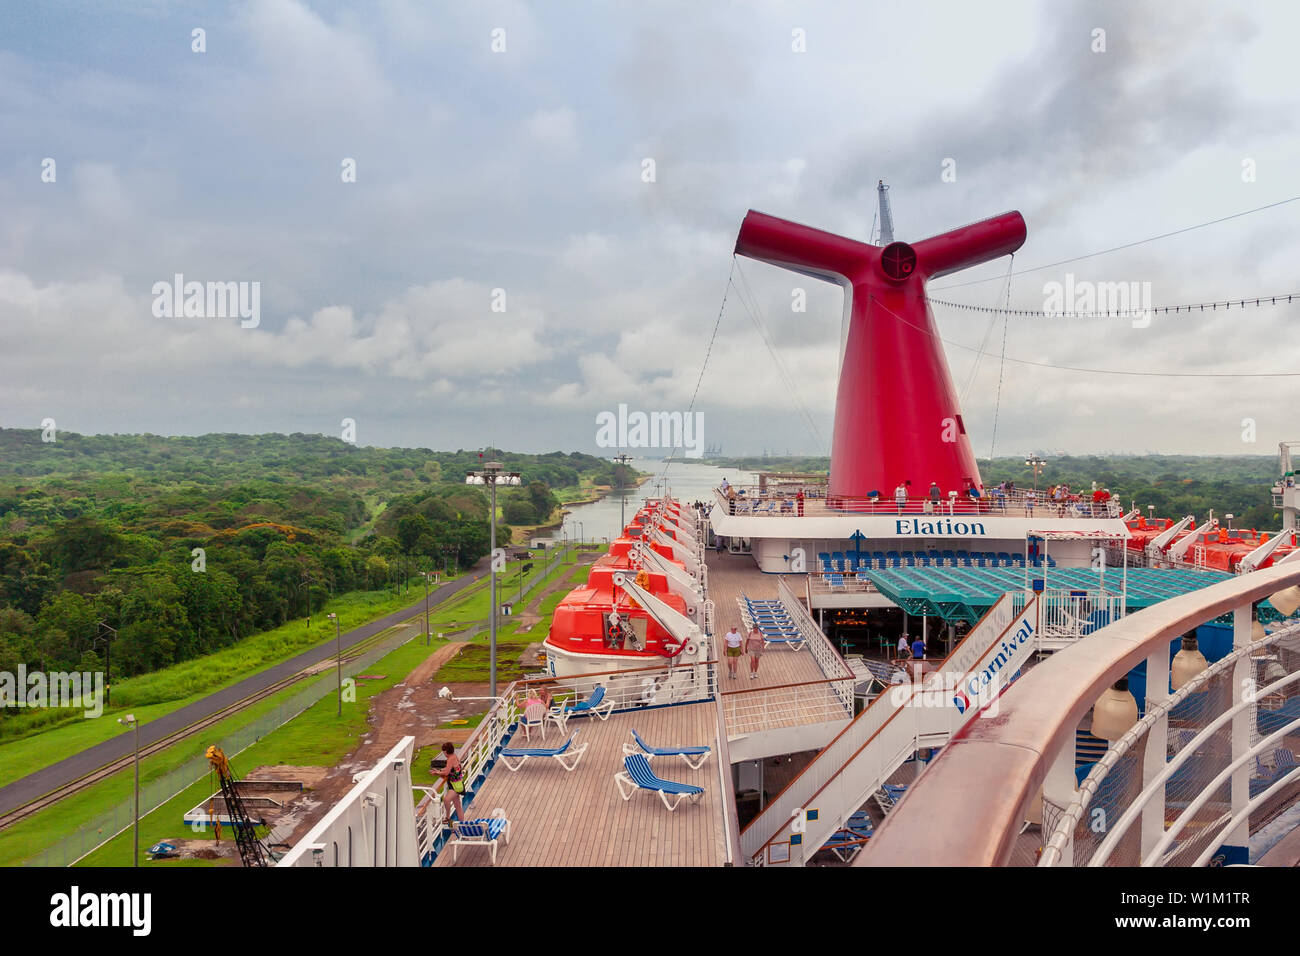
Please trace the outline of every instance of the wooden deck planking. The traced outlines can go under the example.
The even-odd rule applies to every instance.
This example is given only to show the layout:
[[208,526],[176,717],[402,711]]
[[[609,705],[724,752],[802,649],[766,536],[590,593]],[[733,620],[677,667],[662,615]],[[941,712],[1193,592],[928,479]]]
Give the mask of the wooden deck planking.
[[[512,822],[511,842],[498,848],[498,866],[720,866],[726,862],[722,796],[718,791],[716,720],[713,702],[615,714],[606,723],[590,717],[570,722],[569,729],[579,729],[578,742],[591,744],[577,769],[567,774],[555,760],[531,760],[514,774],[498,762],[466,811],[471,818],[487,817],[498,806]],[[692,770],[679,758],[654,758],[652,765],[664,778],[705,787],[705,793],[696,806],[684,803],[670,814],[656,793],[637,791],[624,803],[612,778],[623,766],[622,743],[632,741],[630,731],[634,726],[651,745],[711,746],[714,751],[699,770]],[[491,856],[487,847],[461,847],[459,866],[490,866]],[[443,849],[434,866],[453,866],[451,848]],[[556,746],[556,735],[548,730],[547,746]]]
[[[718,668],[719,691],[723,694],[728,733],[732,737],[766,728],[792,726],[844,718],[828,715],[839,703],[829,684],[819,688],[800,688],[797,692],[790,687],[766,693],[729,694],[730,691],[747,691],[782,685],[824,680],[828,677],[807,648],[797,651],[776,647],[766,650],[760,659],[758,679],[749,680],[749,658],[741,657],[736,680],[729,677],[723,655]],[[750,555],[712,554],[707,555],[709,594],[715,605],[715,624],[718,631],[719,655],[723,654],[721,636],[733,623],[744,632],[737,598],[743,594],[752,599],[775,599],[778,595],[778,575],[760,572]],[[762,696],[767,696],[769,707],[788,708],[795,712],[785,719],[763,719],[741,712],[757,707]],[[803,594],[805,575],[787,575],[796,594]]]

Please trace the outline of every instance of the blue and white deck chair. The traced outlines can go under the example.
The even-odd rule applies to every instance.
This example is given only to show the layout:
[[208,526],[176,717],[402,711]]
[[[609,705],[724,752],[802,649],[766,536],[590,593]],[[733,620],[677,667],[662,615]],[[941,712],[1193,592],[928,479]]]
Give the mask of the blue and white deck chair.
[[563,745],[557,748],[503,748],[499,754],[503,764],[512,772],[518,771],[530,758],[552,758],[567,771],[575,769],[589,745],[586,741],[579,746],[573,747],[578,732],[576,730]]
[[652,747],[645,743],[636,730],[632,728],[631,733],[636,745],[623,743],[623,751],[625,755],[643,753],[647,758],[654,757],[663,757],[680,756],[691,769],[698,769],[707,759],[711,749],[706,746],[670,748],[658,748]]
[[[624,762],[625,770],[614,775],[614,780],[624,801],[629,800],[634,792],[638,790],[657,792],[668,810],[673,812],[683,799],[696,803],[705,790],[701,787],[664,780],[655,775],[645,755],[637,753],[625,755]],[[670,796],[675,798],[670,803]]]
[[498,840],[503,839],[508,845],[511,825],[501,808],[493,809],[491,817],[462,822],[454,823],[450,843],[453,848],[453,862],[458,861],[459,847],[464,846],[488,846],[491,851],[492,866],[496,863]]

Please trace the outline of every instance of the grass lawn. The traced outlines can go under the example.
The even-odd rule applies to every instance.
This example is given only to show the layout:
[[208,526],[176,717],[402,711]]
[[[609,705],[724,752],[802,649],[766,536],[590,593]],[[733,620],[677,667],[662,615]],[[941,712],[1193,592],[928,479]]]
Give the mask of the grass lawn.
[[[61,838],[74,832],[84,823],[131,799],[133,784],[133,771],[129,767],[4,830],[0,845],[0,866],[15,865],[54,844]],[[181,742],[141,761],[140,776],[142,787],[202,754],[208,745],[218,742],[254,722],[304,690],[311,682],[301,682],[209,728],[196,737]],[[180,810],[182,814],[193,806],[205,793]],[[333,675],[324,674],[313,680],[330,681]]]
[[[298,717],[269,734],[239,754],[230,756],[237,777],[258,766],[284,764],[318,766],[332,766],[354,749],[369,726],[367,719],[371,698],[400,682],[426,657],[446,642],[436,642],[430,647],[413,640],[401,646],[375,663],[367,672],[387,674],[382,680],[357,681],[356,702],[344,702],[342,719],[337,716],[337,697],[328,694]],[[212,792],[205,782],[189,789],[182,797],[171,801],[141,820],[141,842],[145,847],[170,837],[197,838],[181,822],[182,815]],[[131,861],[131,832],[126,832],[93,853],[82,864],[89,866],[129,866]],[[168,866],[173,861],[160,861],[150,866]]]
[[[126,731],[117,722],[116,717],[131,711],[145,721],[156,719],[333,637],[333,622],[326,620],[323,611],[314,615],[310,633],[301,619],[245,639],[229,648],[158,671],[117,681],[112,688],[112,705],[97,719],[84,719],[81,711],[71,710],[62,725],[5,739],[14,730],[7,721],[0,724],[0,787]],[[330,602],[327,609],[338,614],[346,631],[409,605],[413,591],[399,598],[388,591],[348,593]]]
[[[485,682],[489,680],[489,649],[485,638],[477,638],[470,642],[438,671],[434,678],[435,683],[467,682]],[[497,678],[499,687],[524,677],[526,672],[519,664],[519,658],[523,650],[534,640],[499,633],[497,644]]]

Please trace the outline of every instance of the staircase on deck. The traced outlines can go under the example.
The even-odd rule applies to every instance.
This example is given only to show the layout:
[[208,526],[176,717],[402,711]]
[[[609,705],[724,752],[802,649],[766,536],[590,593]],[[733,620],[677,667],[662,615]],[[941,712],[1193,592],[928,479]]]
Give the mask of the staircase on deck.
[[[834,738],[800,774],[741,831],[741,858],[752,865],[788,864],[803,865],[919,748],[940,746],[979,708],[971,706],[964,714],[953,705],[952,676],[979,672],[1001,657],[1003,661],[994,668],[994,678],[1002,687],[1033,651],[1033,640],[1025,634],[1013,657],[1001,653],[1006,642],[1035,616],[1022,593],[1007,593],[986,613],[939,669],[922,684],[897,685],[879,696]],[[967,675],[955,684],[966,687]]]

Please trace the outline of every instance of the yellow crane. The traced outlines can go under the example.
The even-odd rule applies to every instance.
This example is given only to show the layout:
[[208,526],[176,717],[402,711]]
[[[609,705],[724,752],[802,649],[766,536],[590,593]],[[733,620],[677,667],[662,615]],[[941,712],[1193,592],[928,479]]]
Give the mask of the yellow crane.
[[235,785],[236,781],[228,760],[222,749],[214,745],[208,748],[205,755],[218,777],[220,787],[231,822],[243,867],[267,867],[269,853],[256,836],[254,824],[245,810]]

